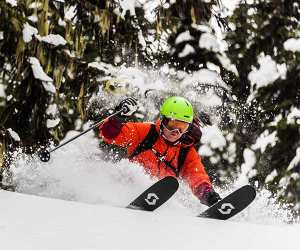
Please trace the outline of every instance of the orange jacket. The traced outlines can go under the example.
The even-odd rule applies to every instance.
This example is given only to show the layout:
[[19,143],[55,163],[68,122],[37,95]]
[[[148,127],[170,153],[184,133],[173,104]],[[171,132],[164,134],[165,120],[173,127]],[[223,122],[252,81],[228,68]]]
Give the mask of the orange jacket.
[[[127,148],[128,152],[128,156],[132,154],[137,146],[142,142],[149,132],[151,125],[150,123],[129,122],[122,124],[114,120],[108,120],[100,128],[100,134],[104,139],[105,142]],[[191,147],[188,152],[185,160],[179,175],[182,179],[186,181],[195,195],[201,200],[204,193],[212,188],[210,180],[205,170],[200,157],[194,147]],[[160,178],[167,176],[175,176],[175,173],[163,162],[159,161],[156,155],[151,150],[147,150],[132,158],[132,161],[137,162],[143,166],[146,171],[151,175]],[[159,135],[153,147],[159,153],[166,156],[165,160],[171,163],[173,167],[177,168],[177,160],[180,148],[182,145],[178,144],[176,145],[172,145],[166,142],[160,134],[160,120],[157,120],[156,125],[156,129]]]

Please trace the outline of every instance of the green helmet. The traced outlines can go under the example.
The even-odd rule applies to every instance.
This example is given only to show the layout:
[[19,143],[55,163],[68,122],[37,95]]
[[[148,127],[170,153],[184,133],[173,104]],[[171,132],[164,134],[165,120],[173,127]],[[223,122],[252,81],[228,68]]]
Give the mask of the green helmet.
[[169,118],[178,120],[190,123],[193,121],[193,114],[194,114],[192,105],[191,104],[188,100],[182,97],[177,96],[173,96],[166,99],[162,105],[160,109],[160,111],[161,115],[166,117]]

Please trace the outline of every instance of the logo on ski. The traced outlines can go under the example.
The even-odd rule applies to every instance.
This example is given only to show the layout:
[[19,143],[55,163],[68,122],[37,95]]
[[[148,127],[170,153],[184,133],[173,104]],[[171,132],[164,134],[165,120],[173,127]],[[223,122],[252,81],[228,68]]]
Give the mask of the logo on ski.
[[235,207],[230,203],[223,203],[220,209],[217,210],[222,214],[227,215],[231,213],[234,208],[235,210]]
[[152,205],[152,206],[156,205],[156,203],[159,199],[159,197],[154,193],[148,193],[147,198],[145,200],[148,205]]

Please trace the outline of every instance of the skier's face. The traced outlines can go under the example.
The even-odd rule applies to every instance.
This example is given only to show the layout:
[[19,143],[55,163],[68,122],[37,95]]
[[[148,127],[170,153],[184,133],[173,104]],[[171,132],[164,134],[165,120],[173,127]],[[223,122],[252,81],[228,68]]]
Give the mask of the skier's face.
[[188,123],[181,121],[169,119],[167,122],[163,122],[163,134],[165,138],[166,139],[171,142],[174,142],[178,140],[184,133],[186,133],[189,127],[189,123]]

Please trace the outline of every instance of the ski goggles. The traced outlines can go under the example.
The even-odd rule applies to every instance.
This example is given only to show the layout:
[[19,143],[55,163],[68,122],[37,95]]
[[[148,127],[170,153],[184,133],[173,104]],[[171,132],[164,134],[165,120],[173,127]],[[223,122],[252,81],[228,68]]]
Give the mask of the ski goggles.
[[163,127],[167,129],[170,133],[183,134],[187,132],[190,125],[189,123],[177,120],[172,119],[164,118],[162,122]]

